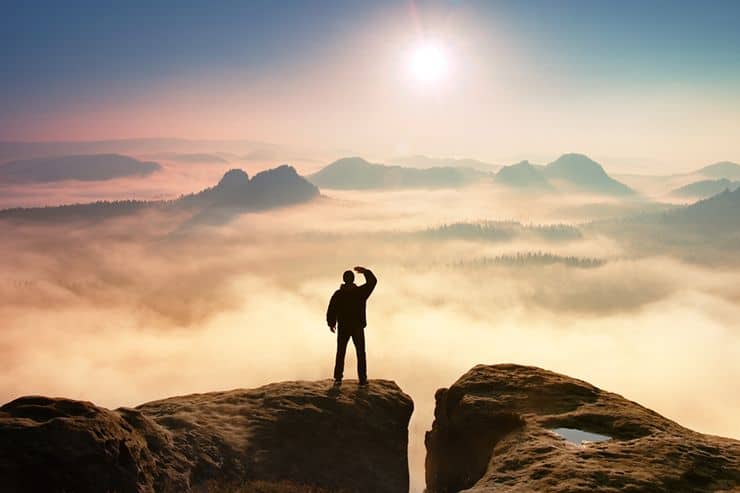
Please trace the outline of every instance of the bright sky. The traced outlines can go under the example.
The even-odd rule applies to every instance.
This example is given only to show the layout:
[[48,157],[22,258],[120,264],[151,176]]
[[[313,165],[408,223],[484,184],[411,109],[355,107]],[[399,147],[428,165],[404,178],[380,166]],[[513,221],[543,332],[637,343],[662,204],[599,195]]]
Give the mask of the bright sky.
[[236,138],[342,150],[374,157],[421,153],[479,158],[503,164],[519,159],[548,160],[564,152],[584,152],[616,169],[670,170],[690,168],[720,160],[740,160],[740,1],[691,2],[678,0],[600,2],[587,0],[483,1],[320,1],[192,2],[188,1],[128,2],[111,7],[102,2],[5,2],[0,20],[0,140],[78,140],[139,137]]

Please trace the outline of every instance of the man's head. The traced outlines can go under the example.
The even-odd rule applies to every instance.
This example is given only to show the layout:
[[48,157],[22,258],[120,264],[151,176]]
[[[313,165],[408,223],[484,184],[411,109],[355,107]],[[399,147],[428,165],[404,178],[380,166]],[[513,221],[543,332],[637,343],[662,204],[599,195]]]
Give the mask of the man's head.
[[348,270],[343,273],[343,280],[346,284],[350,284],[353,283],[354,279],[354,273],[350,270]]

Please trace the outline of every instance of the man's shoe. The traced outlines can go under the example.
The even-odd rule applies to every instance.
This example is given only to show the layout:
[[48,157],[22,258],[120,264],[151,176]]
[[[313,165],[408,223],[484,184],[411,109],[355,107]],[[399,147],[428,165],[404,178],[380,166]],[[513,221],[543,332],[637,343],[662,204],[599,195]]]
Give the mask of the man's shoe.
[[342,383],[342,379],[334,379],[334,386],[340,386]]
[[367,386],[368,384],[368,380],[366,379],[362,380],[360,380],[359,383],[360,386]]

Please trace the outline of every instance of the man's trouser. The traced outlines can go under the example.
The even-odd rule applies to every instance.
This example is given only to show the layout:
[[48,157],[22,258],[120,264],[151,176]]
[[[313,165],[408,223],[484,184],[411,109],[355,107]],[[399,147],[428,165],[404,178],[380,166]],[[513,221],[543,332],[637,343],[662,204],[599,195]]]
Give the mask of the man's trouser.
[[349,329],[347,328],[338,328],[336,360],[334,371],[334,380],[340,380],[343,378],[344,364],[347,346],[350,338],[351,338],[355,347],[357,358],[357,365],[358,379],[361,381],[367,381],[366,359],[364,329],[360,328]]

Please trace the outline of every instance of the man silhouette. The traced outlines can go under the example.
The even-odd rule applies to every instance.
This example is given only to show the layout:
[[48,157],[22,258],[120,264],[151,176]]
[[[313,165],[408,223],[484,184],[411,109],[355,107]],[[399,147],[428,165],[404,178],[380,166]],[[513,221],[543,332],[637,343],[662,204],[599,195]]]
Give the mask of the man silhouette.
[[366,326],[366,301],[374,289],[378,280],[370,270],[357,265],[354,270],[365,277],[365,284],[358,286],[354,283],[354,273],[349,270],[344,272],[343,277],[344,282],[332,296],[326,314],[327,323],[332,333],[338,329],[336,358],[335,362],[334,375],[335,384],[342,384],[345,356],[348,343],[351,338],[355,347],[357,358],[357,371],[360,385],[367,385],[367,377],[364,330]]

